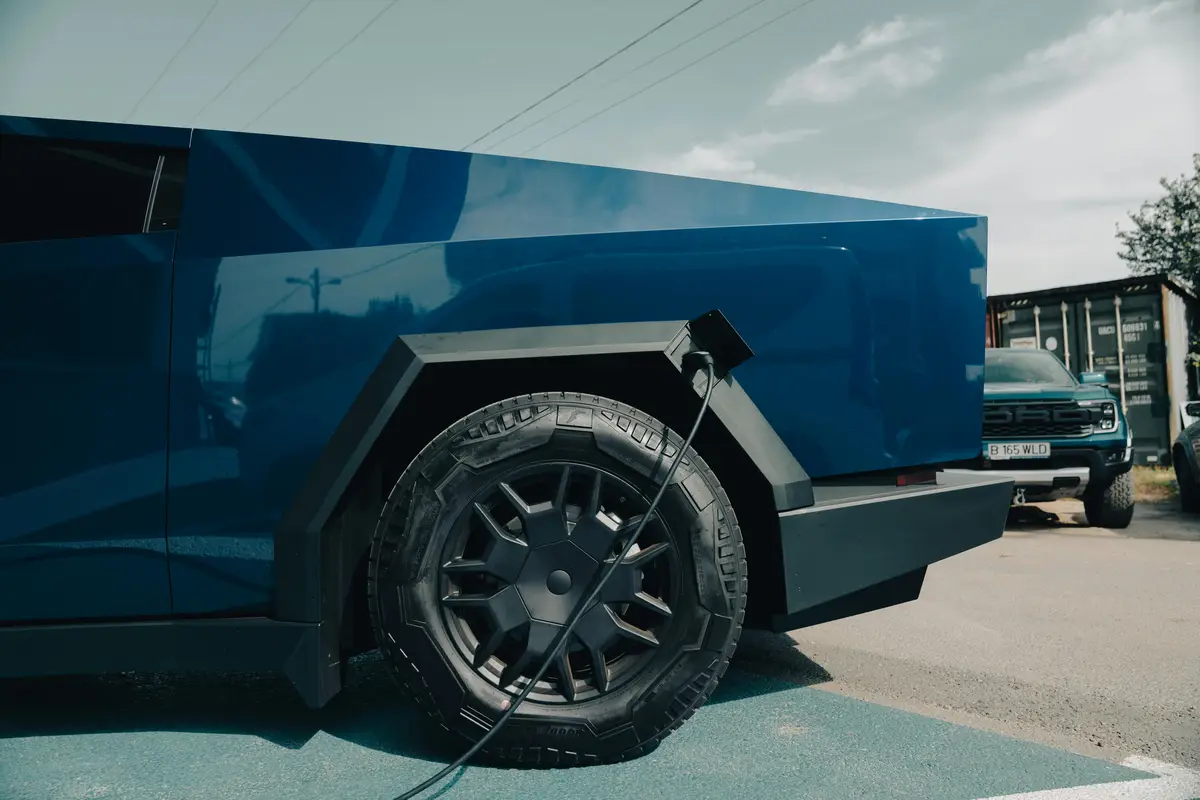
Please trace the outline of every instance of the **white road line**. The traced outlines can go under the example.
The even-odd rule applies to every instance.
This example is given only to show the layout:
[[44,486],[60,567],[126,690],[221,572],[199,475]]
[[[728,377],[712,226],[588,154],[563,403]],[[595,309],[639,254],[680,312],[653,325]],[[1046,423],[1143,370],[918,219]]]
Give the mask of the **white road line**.
[[979,800],[1194,800],[1200,797],[1200,772],[1175,765],[1139,756],[1133,756],[1122,762],[1122,766],[1158,775],[1153,778],[1072,787],[999,796]]

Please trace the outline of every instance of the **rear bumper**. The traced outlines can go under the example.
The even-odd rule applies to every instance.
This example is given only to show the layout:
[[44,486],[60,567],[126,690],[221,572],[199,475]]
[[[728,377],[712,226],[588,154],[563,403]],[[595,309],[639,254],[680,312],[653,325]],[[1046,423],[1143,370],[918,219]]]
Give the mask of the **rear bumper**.
[[779,514],[786,607],[772,618],[771,628],[783,632],[917,599],[927,566],[1001,537],[1013,493],[1013,480],[1003,476],[947,471],[938,473],[936,484],[901,487],[874,482],[814,483],[814,506]]

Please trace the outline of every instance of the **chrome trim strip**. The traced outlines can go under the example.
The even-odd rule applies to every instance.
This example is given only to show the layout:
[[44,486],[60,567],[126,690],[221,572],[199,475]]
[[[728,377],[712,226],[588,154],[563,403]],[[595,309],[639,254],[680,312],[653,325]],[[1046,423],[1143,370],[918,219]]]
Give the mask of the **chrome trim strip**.
[[153,176],[144,217],[143,228],[142,233],[150,232],[150,226],[155,202],[165,161],[165,156],[160,154],[157,159],[156,167]]

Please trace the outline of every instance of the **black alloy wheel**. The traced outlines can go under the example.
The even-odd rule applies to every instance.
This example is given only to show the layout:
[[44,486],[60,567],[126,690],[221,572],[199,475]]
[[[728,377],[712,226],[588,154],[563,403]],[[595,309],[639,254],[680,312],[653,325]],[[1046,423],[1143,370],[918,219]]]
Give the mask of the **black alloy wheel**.
[[[439,723],[472,741],[484,734],[543,663],[577,604],[592,590],[600,572],[613,563],[641,520],[682,439],[645,414],[618,402],[587,395],[542,394],[495,403],[450,426],[423,450],[399,479],[383,511],[370,556],[368,591],[377,642],[401,683]],[[597,601],[584,614],[563,651],[485,752],[495,759],[545,766],[614,761],[647,752],[703,704],[724,672],[737,642],[745,607],[746,575],[741,533],[724,490],[700,456],[690,449],[651,519]]]

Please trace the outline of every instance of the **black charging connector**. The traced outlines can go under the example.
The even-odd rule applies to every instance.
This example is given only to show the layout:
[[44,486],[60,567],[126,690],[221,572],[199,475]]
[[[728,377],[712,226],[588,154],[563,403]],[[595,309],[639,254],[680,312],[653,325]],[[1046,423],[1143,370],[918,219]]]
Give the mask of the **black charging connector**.
[[709,406],[716,381],[715,359],[708,351],[688,352],[683,359],[683,369],[688,378],[703,369],[707,376],[702,403],[691,429],[674,458],[663,480],[645,513],[620,553],[608,566],[592,589],[575,608],[547,655],[525,687],[515,696],[491,729],[460,757],[433,776],[399,796],[394,800],[411,800],[444,779],[480,752],[511,718],[521,704],[552,665],[586,611],[600,595],[604,587],[628,556],[646,526],[653,517],[659,503],[697,434],[701,422]]
[[682,359],[682,365],[685,375],[689,377],[703,369],[708,369],[715,375],[716,367],[715,360],[710,352],[703,350],[687,352]]

